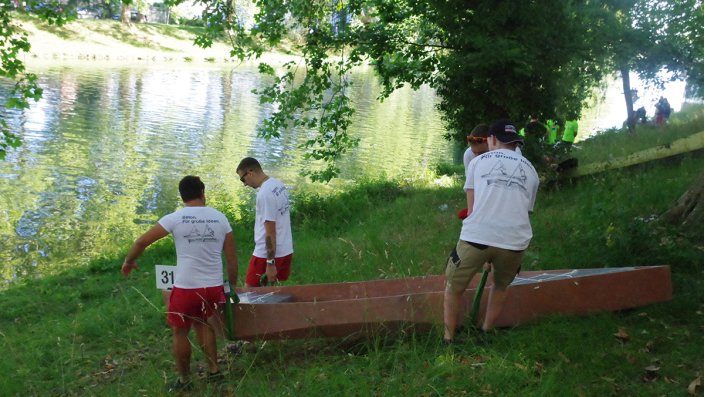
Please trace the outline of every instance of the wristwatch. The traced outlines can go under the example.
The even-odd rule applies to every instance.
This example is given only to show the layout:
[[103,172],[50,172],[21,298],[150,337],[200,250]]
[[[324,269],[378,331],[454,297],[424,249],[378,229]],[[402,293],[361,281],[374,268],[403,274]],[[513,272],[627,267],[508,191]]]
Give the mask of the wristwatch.
[[267,265],[275,265],[275,259],[267,259],[266,262]]

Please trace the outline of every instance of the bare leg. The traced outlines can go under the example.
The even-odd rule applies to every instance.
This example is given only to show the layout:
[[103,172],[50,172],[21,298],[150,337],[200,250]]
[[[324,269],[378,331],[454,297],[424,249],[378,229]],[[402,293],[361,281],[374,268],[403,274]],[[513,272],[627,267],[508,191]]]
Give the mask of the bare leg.
[[218,309],[212,316],[207,319],[208,323],[215,333],[216,338],[225,338],[225,331],[224,327],[225,323],[224,311],[223,310],[225,305],[219,305]]
[[444,296],[444,321],[445,325],[444,336],[444,340],[453,340],[457,326],[459,314],[459,310],[461,303],[463,293],[456,294],[446,290]]
[[195,321],[194,326],[199,342],[206,356],[209,373],[216,373],[220,371],[217,363],[217,352],[216,335],[212,327],[207,323],[202,323],[199,321]]
[[162,290],[162,295],[165,307],[168,309],[170,300],[171,290]]
[[491,291],[490,291],[488,303],[487,310],[482,328],[483,330],[488,331],[494,327],[494,323],[500,314],[504,305],[506,301],[507,293],[506,289],[501,289],[494,285]]
[[187,383],[190,379],[190,366],[191,346],[188,337],[189,329],[172,327],[173,331],[173,353],[176,363],[176,367],[182,383]]

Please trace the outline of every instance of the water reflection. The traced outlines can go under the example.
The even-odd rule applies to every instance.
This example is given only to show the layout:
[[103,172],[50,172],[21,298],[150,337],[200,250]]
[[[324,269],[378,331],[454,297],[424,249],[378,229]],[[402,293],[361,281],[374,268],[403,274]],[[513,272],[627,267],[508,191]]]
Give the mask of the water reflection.
[[[83,263],[101,252],[125,252],[127,242],[164,214],[173,211],[179,203],[177,182],[185,174],[200,174],[207,183],[209,195],[228,202],[234,206],[252,199],[253,191],[243,187],[233,173],[241,157],[250,155],[261,159],[267,170],[297,189],[315,189],[298,173],[307,164],[297,146],[307,138],[304,131],[266,142],[256,136],[256,127],[271,111],[270,107],[260,105],[252,90],[265,84],[255,68],[205,68],[201,69],[158,67],[103,68],[89,67],[59,67],[37,70],[44,93],[43,99],[24,112],[7,112],[9,122],[21,128],[23,146],[10,152],[0,166],[0,281]],[[361,137],[360,146],[343,159],[341,180],[335,186],[360,177],[412,175],[441,158],[450,159],[451,147],[442,138],[442,124],[435,108],[435,98],[431,90],[401,90],[381,104],[375,99],[379,91],[372,73],[364,70],[356,74],[351,93],[357,112],[351,129],[354,135]],[[8,87],[0,85],[0,96],[7,96]]]

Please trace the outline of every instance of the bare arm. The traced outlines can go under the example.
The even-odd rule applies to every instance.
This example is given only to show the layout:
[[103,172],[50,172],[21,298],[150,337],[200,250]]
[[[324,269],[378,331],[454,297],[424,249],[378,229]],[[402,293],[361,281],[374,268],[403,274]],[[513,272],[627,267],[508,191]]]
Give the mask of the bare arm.
[[274,259],[276,256],[276,222],[272,221],[264,221],[265,233],[266,236],[265,239],[267,254],[267,259]]
[[[267,260],[273,260],[276,256],[276,222],[272,221],[265,221],[264,224],[266,237],[265,238],[267,254]],[[275,282],[276,280],[277,270],[275,265],[267,263],[266,267],[266,271],[267,277],[270,282]]]
[[236,252],[235,240],[232,232],[225,234],[225,237],[223,247],[223,252],[225,257],[228,277],[230,284],[234,286],[236,284],[238,276],[238,266]]
[[138,268],[136,261],[138,257],[142,254],[147,247],[162,238],[168,235],[168,233],[161,225],[157,223],[150,229],[139,237],[133,244],[129,250],[121,269],[123,276],[127,277],[132,270]]
[[467,216],[470,216],[473,210],[474,200],[474,189],[470,189],[466,191],[467,199],[467,204],[468,212]]

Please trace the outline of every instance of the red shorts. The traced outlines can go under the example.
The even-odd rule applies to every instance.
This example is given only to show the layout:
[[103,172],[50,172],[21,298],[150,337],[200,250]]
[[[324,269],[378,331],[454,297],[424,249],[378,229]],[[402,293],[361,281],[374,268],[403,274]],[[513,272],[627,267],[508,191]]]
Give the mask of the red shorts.
[[170,325],[176,328],[190,328],[194,319],[200,321],[204,322],[224,305],[225,301],[224,291],[222,286],[216,286],[204,288],[186,289],[175,287],[172,290],[170,297],[167,320]]
[[[266,273],[266,258],[263,258],[252,256],[245,279],[247,286],[253,286],[260,287],[260,277]],[[284,281],[289,278],[293,253],[286,256],[275,258],[275,265],[277,269],[277,281]]]

